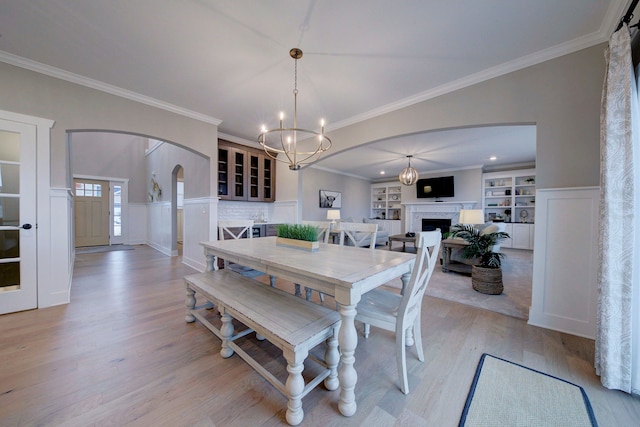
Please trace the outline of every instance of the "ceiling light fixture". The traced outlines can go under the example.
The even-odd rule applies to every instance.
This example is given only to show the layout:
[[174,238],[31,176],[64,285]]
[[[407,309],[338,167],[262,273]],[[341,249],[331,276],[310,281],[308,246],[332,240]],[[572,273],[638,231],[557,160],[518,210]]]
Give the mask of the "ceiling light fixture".
[[400,173],[398,178],[400,182],[404,185],[408,186],[412,185],[418,181],[419,175],[416,169],[412,167],[410,162],[413,155],[408,155],[406,156],[409,160],[408,167],[404,168]]
[[[302,49],[294,48],[289,51],[291,58],[295,59],[294,78],[294,102],[293,127],[289,128],[284,126],[284,113],[280,112],[279,128],[269,130],[263,125],[259,136],[258,141],[268,155],[277,160],[289,164],[289,170],[299,170],[301,166],[312,162],[318,158],[324,152],[330,149],[332,142],[324,133],[324,119],[320,123],[320,131],[308,130],[297,127],[297,97],[298,93],[297,84],[297,62],[303,55]],[[281,156],[277,154],[284,154],[286,160]]]

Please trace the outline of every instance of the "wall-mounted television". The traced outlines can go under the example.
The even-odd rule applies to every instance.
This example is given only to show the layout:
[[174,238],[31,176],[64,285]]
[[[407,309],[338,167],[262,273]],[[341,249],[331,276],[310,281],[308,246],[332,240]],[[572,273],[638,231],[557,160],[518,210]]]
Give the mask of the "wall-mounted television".
[[454,176],[444,176],[442,177],[425,178],[417,180],[417,198],[431,198],[454,197],[455,193],[454,188]]

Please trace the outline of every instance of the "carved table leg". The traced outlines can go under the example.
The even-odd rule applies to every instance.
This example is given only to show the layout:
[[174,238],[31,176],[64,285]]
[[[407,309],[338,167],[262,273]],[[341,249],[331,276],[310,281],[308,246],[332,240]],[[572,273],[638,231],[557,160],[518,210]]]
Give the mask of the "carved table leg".
[[354,367],[355,358],[354,356],[358,338],[354,321],[356,313],[356,304],[350,305],[340,305],[339,311],[341,316],[342,321],[339,334],[339,343],[342,354],[341,357],[342,364],[339,370],[339,379],[341,390],[339,404],[338,404],[340,412],[345,416],[350,416],[354,415],[357,409],[357,405],[355,401],[355,387],[357,380],[357,373]]
[[217,261],[217,256],[216,256],[206,253],[206,271],[213,271],[218,270]]
[[187,308],[187,315],[185,316],[185,320],[187,323],[191,323],[195,321],[195,318],[191,312],[194,308],[196,303],[195,293],[196,292],[188,287],[186,289],[186,299],[185,304]]

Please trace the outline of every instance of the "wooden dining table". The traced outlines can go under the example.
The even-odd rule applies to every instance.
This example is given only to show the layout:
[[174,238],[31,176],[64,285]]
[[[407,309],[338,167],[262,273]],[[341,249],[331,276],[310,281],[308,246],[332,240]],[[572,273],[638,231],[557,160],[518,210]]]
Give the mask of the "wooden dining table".
[[217,257],[224,259],[334,296],[341,318],[341,323],[338,340],[341,353],[341,364],[338,374],[341,389],[338,407],[343,416],[351,416],[356,413],[355,387],[357,380],[357,373],[355,367],[355,350],[357,346],[358,338],[354,320],[357,312],[357,305],[363,294],[396,278],[401,277],[403,284],[407,285],[416,255],[384,250],[372,250],[355,247],[321,243],[318,251],[312,252],[301,249],[277,245],[275,237],[259,238],[202,242],[207,260],[207,270],[211,271],[218,268]]

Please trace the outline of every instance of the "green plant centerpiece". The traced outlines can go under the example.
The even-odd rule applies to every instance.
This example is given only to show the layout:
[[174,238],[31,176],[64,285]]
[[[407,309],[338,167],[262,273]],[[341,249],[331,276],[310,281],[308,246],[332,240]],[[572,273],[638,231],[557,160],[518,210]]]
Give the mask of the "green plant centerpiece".
[[494,225],[490,225],[480,230],[471,225],[466,225],[458,224],[451,227],[450,237],[462,239],[468,243],[462,250],[462,257],[467,259],[476,260],[476,264],[472,266],[472,272],[471,276],[473,289],[481,293],[497,295],[502,293],[504,288],[502,280],[502,272],[501,267],[504,254],[498,252],[494,252],[494,247],[511,236],[503,231],[498,231],[498,226]]
[[318,232],[317,228],[311,225],[295,224],[279,224],[277,227],[277,231],[276,244],[280,246],[286,246],[295,248],[308,250],[313,252],[319,250]]

